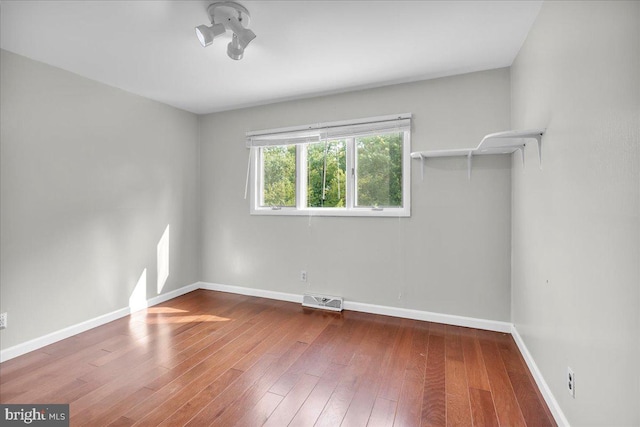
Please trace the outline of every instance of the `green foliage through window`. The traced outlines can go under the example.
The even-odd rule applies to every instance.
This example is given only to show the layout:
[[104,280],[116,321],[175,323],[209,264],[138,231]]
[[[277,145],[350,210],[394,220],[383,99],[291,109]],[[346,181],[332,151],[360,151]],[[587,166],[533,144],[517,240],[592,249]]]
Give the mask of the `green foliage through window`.
[[346,140],[337,140],[311,144],[307,145],[307,207],[346,207]]
[[284,146],[266,147],[262,149],[263,173],[263,197],[262,206],[277,207],[296,207],[296,146],[291,146]]
[[397,207],[402,206],[402,134],[397,133],[365,137],[356,139],[357,161],[357,194],[355,205],[359,207]]

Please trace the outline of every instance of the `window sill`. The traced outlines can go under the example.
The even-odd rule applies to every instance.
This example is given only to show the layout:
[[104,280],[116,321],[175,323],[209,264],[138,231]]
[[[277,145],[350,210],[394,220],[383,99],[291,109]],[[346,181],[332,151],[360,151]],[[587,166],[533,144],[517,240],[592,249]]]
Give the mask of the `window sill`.
[[286,208],[284,207],[275,209],[271,208],[259,208],[250,210],[251,215],[293,216],[318,216],[341,217],[411,217],[410,208],[381,208],[377,209],[371,208],[356,208],[352,209],[336,208],[312,208],[306,209]]

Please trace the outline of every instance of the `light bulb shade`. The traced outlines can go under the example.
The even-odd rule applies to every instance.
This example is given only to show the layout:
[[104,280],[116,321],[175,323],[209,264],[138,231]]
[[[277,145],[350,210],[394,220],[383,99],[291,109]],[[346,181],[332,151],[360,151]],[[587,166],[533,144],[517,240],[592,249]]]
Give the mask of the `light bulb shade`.
[[215,24],[210,26],[202,25],[195,27],[195,32],[200,42],[203,47],[209,46],[215,38],[225,33],[226,29],[223,24]]
[[230,58],[236,60],[242,59],[244,52],[244,47],[240,46],[239,40],[236,34],[234,32],[233,36],[232,41],[228,44],[227,53]]
[[239,45],[244,49],[252,40],[256,38],[255,33],[251,30],[244,27],[240,21],[237,18],[233,17],[228,20],[228,26],[233,32],[236,37],[237,35]]
[[244,49],[253,39],[257,38],[255,34],[252,30],[248,29],[244,29],[239,35],[238,33],[238,37],[241,47],[242,45]]
[[203,47],[205,47],[209,45],[213,42],[213,35],[209,29],[208,26],[204,25],[200,25],[200,26],[195,27],[195,32],[198,39],[200,43]]

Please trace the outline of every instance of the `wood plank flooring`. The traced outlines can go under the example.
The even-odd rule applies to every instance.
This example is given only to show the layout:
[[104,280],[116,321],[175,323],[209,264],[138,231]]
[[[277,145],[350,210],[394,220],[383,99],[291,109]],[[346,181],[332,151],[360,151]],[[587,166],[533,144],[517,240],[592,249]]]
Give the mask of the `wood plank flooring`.
[[203,290],[199,290],[0,364],[0,403],[69,403],[72,426],[405,426],[551,426],[556,425],[510,335],[418,321],[352,312],[335,313],[303,308],[298,304]]

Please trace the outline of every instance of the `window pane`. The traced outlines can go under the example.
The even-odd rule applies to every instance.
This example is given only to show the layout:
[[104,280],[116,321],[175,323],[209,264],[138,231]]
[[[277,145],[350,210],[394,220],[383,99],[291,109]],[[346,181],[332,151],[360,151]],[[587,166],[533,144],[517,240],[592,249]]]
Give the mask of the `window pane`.
[[355,205],[359,207],[402,207],[402,159],[403,133],[387,134],[356,138],[356,163],[356,194]]
[[261,206],[267,206],[296,207],[296,148],[294,144],[290,146],[283,146],[265,147],[261,149],[262,155],[262,165],[263,177],[262,181],[263,189]]
[[307,145],[307,207],[346,207],[346,140],[335,140]]

